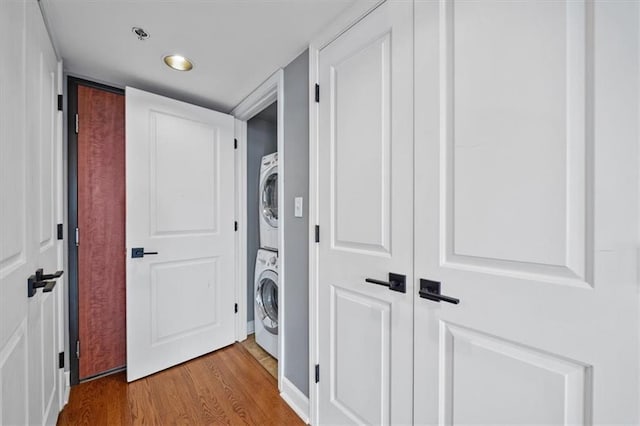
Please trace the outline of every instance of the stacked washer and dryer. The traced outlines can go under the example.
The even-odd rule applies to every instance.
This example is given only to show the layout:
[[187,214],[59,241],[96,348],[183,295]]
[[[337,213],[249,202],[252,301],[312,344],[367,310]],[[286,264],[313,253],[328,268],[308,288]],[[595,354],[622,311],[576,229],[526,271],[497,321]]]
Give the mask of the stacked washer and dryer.
[[263,157],[261,163],[259,193],[259,210],[260,248],[257,253],[255,271],[255,302],[254,306],[255,320],[255,337],[256,343],[266,350],[271,355],[278,359],[278,250],[279,246],[278,231],[278,153],[273,153]]

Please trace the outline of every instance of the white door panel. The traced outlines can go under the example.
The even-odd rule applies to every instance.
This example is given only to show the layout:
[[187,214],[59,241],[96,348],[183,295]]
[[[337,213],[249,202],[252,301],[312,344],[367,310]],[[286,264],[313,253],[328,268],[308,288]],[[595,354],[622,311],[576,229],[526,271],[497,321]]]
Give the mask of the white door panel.
[[35,273],[37,268],[43,268],[45,273],[53,273],[57,269],[61,246],[56,240],[56,224],[60,219],[57,208],[61,196],[58,180],[61,164],[61,151],[58,142],[62,114],[57,111],[57,61],[36,1],[26,0],[0,3],[1,33],[0,44],[14,58],[1,66],[0,90],[0,266],[0,416],[0,424],[55,424],[60,407],[60,389],[58,361],[62,280],[47,294],[41,288],[31,297],[27,297],[27,278]]
[[586,365],[490,336],[483,333],[442,322],[439,329],[440,337],[441,380],[442,416],[445,424],[537,424],[541,425],[560,424],[585,424],[585,384],[590,378],[590,369]]
[[[127,208],[127,347],[128,380],[131,381],[230,344],[234,339],[234,277],[233,182],[233,117],[130,88],[126,90]],[[139,258],[130,258],[133,247],[144,247],[145,251],[159,253]]]
[[416,424],[605,424],[638,422],[638,304],[635,252],[637,248],[638,4],[634,2],[445,1],[416,3],[415,286],[419,287],[421,278],[442,282],[441,293],[461,299],[459,306],[417,297],[415,308],[415,379],[414,414]]
[[[546,276],[553,282],[555,278],[572,279],[576,285],[588,280],[585,268],[586,181],[585,170],[587,136],[586,132],[587,48],[587,7],[585,2],[531,2],[495,3],[453,2],[442,6],[441,57],[443,61],[441,106],[443,155],[444,224],[447,228],[444,237],[446,262],[473,269],[499,270],[509,275],[529,273]],[[545,21],[544,31],[537,25]]]
[[[322,50],[319,57],[320,104],[319,109],[319,216],[320,234],[319,257],[319,424],[403,424],[411,422],[412,376],[412,312],[413,308],[412,249],[412,198],[412,36],[411,3],[389,2],[381,6]],[[407,293],[393,291],[383,286],[365,282],[366,278],[388,281],[389,273],[407,275]]]

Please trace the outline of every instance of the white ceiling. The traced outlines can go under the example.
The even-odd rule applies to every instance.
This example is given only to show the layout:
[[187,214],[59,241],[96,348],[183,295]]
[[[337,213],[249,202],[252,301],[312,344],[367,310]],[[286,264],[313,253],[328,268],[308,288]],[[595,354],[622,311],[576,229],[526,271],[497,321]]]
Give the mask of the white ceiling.
[[[225,112],[229,112],[276,70],[286,65],[304,50],[313,36],[351,4],[355,0],[40,0],[58,55],[63,58],[65,70],[74,75],[120,87],[131,86]],[[191,59],[195,65],[191,72],[174,71],[164,65],[161,57],[171,53],[179,53]],[[150,39],[140,42],[131,29],[135,26],[142,27],[150,34]]]

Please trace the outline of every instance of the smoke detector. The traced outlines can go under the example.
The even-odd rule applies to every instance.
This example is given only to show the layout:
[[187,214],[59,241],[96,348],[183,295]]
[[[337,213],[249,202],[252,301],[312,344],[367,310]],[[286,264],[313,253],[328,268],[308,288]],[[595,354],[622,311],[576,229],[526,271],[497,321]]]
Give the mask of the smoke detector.
[[143,41],[148,39],[150,36],[143,28],[139,27],[132,27],[132,32],[137,36],[139,40]]

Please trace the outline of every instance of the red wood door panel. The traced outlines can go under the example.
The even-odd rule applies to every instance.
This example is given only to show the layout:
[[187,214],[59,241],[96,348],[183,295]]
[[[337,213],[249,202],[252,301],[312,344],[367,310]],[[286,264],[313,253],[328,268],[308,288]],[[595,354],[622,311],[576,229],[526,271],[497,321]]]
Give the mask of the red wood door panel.
[[125,100],[123,95],[85,86],[78,86],[78,107],[79,121],[78,144],[78,218],[79,236],[78,259],[79,269],[78,292],[80,355],[79,361],[80,379],[91,377],[126,365],[125,236]]

